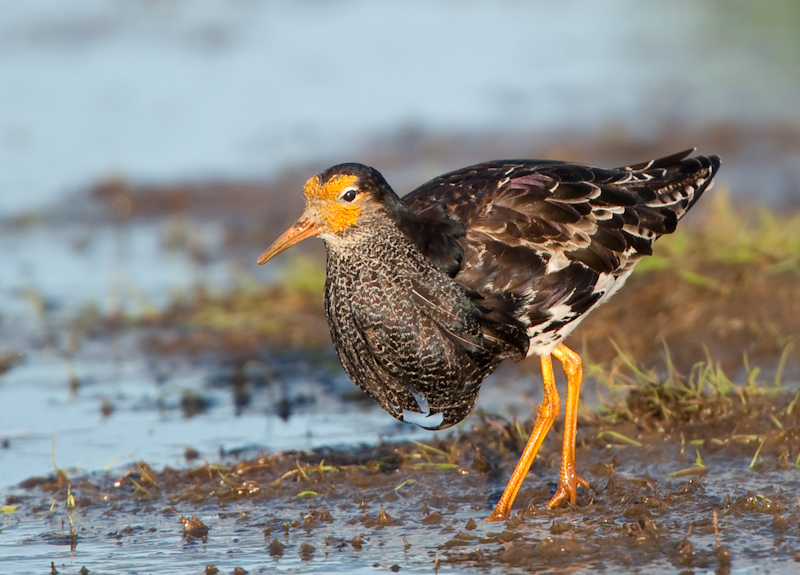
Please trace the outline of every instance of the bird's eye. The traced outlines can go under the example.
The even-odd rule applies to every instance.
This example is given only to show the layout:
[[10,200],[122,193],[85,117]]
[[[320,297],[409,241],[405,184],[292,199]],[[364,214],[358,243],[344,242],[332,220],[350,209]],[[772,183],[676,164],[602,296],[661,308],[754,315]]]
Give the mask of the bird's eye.
[[353,202],[355,200],[357,193],[357,189],[351,188],[342,193],[340,197],[340,201],[347,203]]

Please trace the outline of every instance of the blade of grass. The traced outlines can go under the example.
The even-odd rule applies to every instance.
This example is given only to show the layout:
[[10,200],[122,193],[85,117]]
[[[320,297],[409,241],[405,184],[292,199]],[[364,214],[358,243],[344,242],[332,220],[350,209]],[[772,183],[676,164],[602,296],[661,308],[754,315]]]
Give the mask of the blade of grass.
[[406,486],[414,484],[416,481],[413,479],[407,479],[400,484],[395,487],[393,491],[398,491],[400,490]]
[[597,438],[601,439],[604,437],[610,437],[622,442],[632,445],[636,447],[642,447],[642,443],[638,441],[628,437],[618,432],[611,430],[606,430],[601,432],[597,436]]
[[764,439],[761,439],[761,440],[757,449],[749,466],[752,470],[755,466],[761,450],[764,444]]
[[783,374],[788,357],[789,353],[794,346],[794,342],[788,342],[785,346],[781,354],[778,365],[775,377],[774,384],[775,389],[781,389]]
[[416,441],[411,441],[416,445],[422,449],[426,451],[447,458],[447,453],[441,450],[426,444]]

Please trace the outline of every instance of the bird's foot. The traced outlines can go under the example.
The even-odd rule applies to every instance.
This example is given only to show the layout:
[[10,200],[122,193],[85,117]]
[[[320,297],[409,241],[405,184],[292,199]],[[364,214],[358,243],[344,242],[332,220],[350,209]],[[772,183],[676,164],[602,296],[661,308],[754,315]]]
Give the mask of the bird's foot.
[[547,504],[548,509],[553,509],[566,500],[573,504],[576,504],[577,492],[577,486],[579,485],[588,490],[590,487],[589,482],[572,471],[566,475],[562,475],[559,480],[559,484],[555,494]]
[[506,510],[505,506],[498,504],[490,516],[485,519],[485,521],[495,522],[496,521],[504,521],[508,519],[510,515],[510,505]]

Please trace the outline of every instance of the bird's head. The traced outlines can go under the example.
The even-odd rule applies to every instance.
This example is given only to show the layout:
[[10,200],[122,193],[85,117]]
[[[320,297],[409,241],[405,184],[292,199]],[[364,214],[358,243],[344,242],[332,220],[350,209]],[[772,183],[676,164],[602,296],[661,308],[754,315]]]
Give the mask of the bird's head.
[[353,230],[363,220],[365,215],[382,212],[386,201],[391,197],[396,198],[383,177],[377,170],[360,164],[351,163],[334,166],[311,178],[304,184],[305,210],[297,222],[279,237],[257,260],[261,266],[279,253],[309,237],[318,236],[325,240],[341,236]]

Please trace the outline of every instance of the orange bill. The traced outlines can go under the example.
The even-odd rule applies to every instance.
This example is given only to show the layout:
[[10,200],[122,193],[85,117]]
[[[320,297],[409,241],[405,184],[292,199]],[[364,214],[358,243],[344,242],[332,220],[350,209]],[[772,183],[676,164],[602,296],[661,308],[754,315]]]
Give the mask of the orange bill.
[[320,222],[307,217],[302,217],[296,223],[285,232],[266,250],[261,255],[258,259],[258,264],[262,265],[281,252],[307,238],[318,235],[322,231]]

